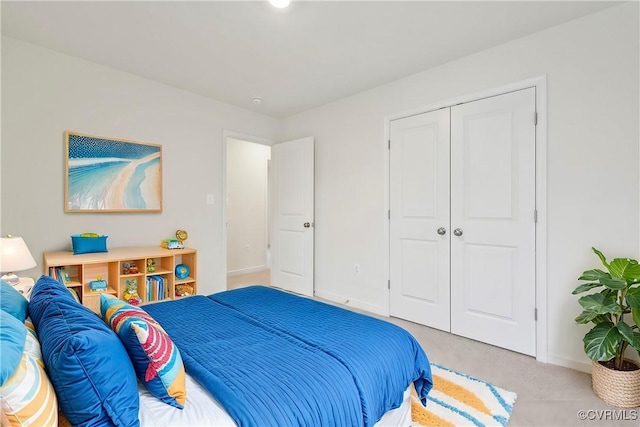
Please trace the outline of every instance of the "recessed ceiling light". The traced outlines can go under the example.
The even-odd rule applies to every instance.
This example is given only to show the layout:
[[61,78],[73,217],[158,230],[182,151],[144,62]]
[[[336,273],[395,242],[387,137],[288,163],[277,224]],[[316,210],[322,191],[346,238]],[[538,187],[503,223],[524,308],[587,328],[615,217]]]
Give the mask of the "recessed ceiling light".
[[263,101],[263,99],[259,97],[254,97],[253,99],[252,97],[252,102],[257,105],[262,103]]
[[288,6],[290,4],[290,0],[269,0],[269,1],[274,7],[279,8],[284,8]]

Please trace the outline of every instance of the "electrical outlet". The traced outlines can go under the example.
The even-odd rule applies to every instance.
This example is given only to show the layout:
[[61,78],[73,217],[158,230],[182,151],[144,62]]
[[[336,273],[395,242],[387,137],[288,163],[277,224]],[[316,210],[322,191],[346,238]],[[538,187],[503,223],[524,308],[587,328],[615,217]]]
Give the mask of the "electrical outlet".
[[355,264],[354,266],[354,270],[356,274],[359,274],[360,272],[360,266],[359,264]]

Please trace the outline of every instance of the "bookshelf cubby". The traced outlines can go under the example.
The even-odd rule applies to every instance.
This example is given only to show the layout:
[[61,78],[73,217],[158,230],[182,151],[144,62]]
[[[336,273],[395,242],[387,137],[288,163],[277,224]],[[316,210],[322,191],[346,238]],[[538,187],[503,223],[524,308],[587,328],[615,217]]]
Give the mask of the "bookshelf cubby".
[[[69,278],[64,284],[75,291],[83,305],[98,313],[100,308],[100,293],[107,292],[122,299],[128,281],[136,281],[138,294],[142,299],[142,304],[157,302],[162,300],[182,298],[180,294],[185,289],[192,289],[191,295],[197,294],[197,250],[190,248],[168,250],[161,247],[120,247],[111,249],[105,253],[92,253],[75,255],[70,251],[44,252],[43,257],[44,273],[57,278],[63,271]],[[180,279],[175,276],[175,267],[180,264],[186,264],[191,272],[188,277]],[[90,282],[99,278],[107,282],[107,289],[103,291],[91,291]],[[152,281],[152,290],[147,289],[147,281]],[[161,290],[159,282],[163,282]],[[178,284],[178,292],[175,291]]]

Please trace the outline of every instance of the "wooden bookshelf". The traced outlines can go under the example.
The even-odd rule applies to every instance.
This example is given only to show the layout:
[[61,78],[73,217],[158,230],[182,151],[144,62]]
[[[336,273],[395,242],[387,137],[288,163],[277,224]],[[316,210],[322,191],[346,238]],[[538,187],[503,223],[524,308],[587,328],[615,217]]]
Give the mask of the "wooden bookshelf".
[[[75,291],[83,305],[98,313],[100,309],[100,294],[104,292],[123,298],[127,281],[135,281],[137,285],[138,295],[143,299],[143,304],[184,297],[176,294],[176,285],[185,285],[186,289],[192,288],[191,296],[197,294],[197,251],[191,248],[177,249],[167,249],[160,247],[122,247],[110,249],[107,253],[94,253],[74,255],[69,251],[45,252],[43,258],[44,274],[56,277],[62,268],[70,280],[64,284]],[[160,295],[156,292],[150,297],[147,291],[147,282],[153,276],[158,276],[164,281],[164,292]],[[90,282],[100,277],[107,282],[107,289],[103,291],[91,291]],[[188,277],[180,280],[175,274],[175,269],[178,264],[184,264],[189,267],[190,273]],[[126,271],[124,263],[133,263],[138,268],[137,272]],[[149,271],[149,264],[154,265],[154,271]]]

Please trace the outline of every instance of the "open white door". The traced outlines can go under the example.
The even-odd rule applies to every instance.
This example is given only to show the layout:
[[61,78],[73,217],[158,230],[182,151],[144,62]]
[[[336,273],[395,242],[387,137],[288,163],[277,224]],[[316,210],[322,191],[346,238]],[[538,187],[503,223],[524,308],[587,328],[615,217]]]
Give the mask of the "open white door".
[[307,296],[313,296],[314,250],[314,141],[313,136],[301,139],[272,145],[271,161],[272,169],[272,190],[273,226],[271,236],[271,259],[272,263],[271,280],[273,286]]

